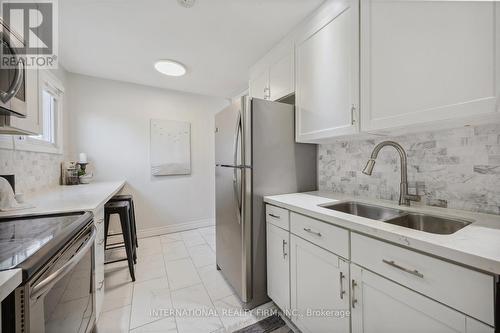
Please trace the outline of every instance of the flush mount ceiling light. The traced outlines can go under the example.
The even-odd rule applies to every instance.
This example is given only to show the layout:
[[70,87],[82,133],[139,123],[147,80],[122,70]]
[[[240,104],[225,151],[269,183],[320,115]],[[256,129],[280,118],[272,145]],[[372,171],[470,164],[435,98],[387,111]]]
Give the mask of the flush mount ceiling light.
[[188,8],[192,8],[190,7],[194,6],[196,0],[178,0],[178,3],[182,6]]
[[159,72],[165,75],[178,77],[186,74],[186,67],[182,64],[176,61],[170,60],[158,60],[154,65],[155,69]]

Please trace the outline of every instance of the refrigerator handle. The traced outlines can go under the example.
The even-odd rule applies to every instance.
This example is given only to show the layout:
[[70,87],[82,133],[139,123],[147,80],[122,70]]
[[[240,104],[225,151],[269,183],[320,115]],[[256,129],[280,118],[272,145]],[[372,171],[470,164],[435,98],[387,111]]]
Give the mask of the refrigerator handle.
[[[240,170],[237,168],[233,168],[233,186],[234,194],[236,198],[236,207],[238,214],[238,223],[241,224],[242,215],[242,209],[241,186],[242,182],[240,182],[240,186],[238,186],[238,178],[237,174]],[[236,128],[234,138],[233,153],[234,151],[234,166],[238,165],[238,145],[240,134],[242,130],[242,125],[241,112],[238,112],[238,115],[236,123]]]

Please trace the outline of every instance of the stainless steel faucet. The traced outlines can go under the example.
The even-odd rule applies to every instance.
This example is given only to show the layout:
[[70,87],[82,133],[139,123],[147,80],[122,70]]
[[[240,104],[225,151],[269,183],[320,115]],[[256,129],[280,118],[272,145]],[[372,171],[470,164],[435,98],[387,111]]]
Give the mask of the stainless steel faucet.
[[383,141],[376,146],[373,151],[370,158],[362,172],[367,175],[372,175],[373,170],[379,153],[382,148],[386,146],[390,146],[396,149],[399,154],[400,158],[401,166],[401,177],[400,192],[399,205],[403,205],[410,206],[410,201],[420,201],[420,196],[416,195],[410,195],[408,192],[407,167],[407,156],[405,151],[403,147],[399,144],[393,141]]

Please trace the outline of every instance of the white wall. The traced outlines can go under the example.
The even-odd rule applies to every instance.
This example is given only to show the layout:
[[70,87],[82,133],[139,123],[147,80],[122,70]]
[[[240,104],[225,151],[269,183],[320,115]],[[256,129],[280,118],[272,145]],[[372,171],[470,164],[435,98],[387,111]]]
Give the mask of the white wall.
[[[172,228],[164,228],[189,222],[213,223],[215,213],[214,186],[214,114],[229,103],[224,99],[184,93],[73,74],[68,74],[67,78],[66,95],[70,117],[70,156],[74,158],[78,152],[86,152],[95,170],[96,181],[126,180],[128,185],[124,192],[133,194],[136,205],[137,224],[139,230],[163,228],[159,231],[172,231]],[[173,176],[153,177],[150,173],[150,132],[149,127],[151,118],[187,121],[191,122],[192,140],[191,148],[192,174],[185,176]]]

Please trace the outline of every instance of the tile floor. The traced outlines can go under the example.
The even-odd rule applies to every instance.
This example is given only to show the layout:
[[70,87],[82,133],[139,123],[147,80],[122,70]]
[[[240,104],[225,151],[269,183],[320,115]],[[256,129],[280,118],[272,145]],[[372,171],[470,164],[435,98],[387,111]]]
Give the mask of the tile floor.
[[[215,227],[199,229],[154,237],[139,239],[138,260],[136,267],[136,280],[133,284],[130,279],[126,262],[121,262],[105,265],[105,294],[102,312],[97,325],[98,333],[137,333],[141,332],[190,333],[232,332],[260,320],[266,316],[263,312],[248,313],[243,311],[237,297],[215,266]],[[121,249],[107,254],[107,260],[124,256],[124,251]]]

